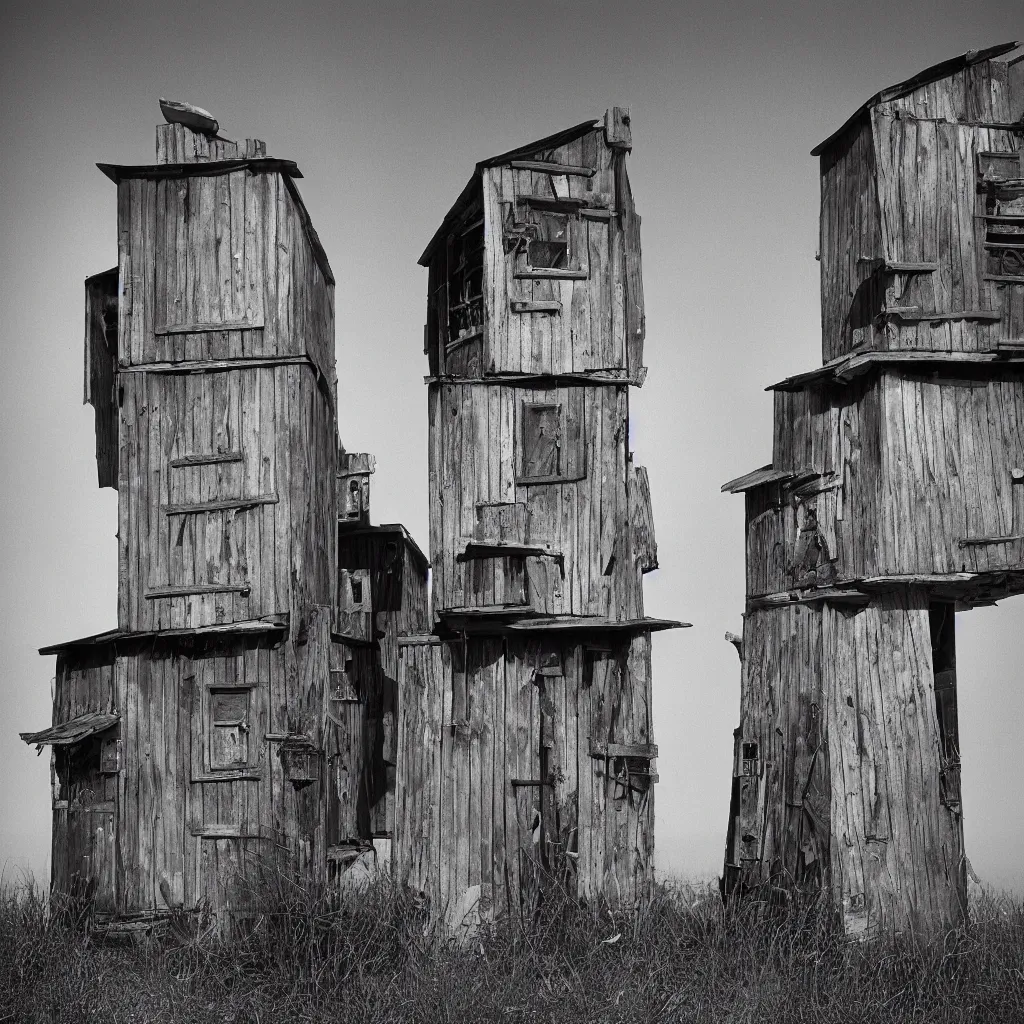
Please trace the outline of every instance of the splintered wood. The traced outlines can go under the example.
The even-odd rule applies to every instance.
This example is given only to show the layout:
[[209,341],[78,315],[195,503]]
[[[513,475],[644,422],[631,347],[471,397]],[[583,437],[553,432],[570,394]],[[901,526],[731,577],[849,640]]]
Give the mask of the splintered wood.
[[934,936],[963,920],[966,907],[953,613],[1024,589],[1024,368],[1012,356],[1024,342],[1024,267],[1020,117],[1024,112],[1024,63],[1012,43],[942,64],[879,94],[816,151],[821,158],[822,368],[775,385],[773,463],[725,486],[746,493],[747,605],[740,651],[742,666],[741,723],[737,731],[725,872],[727,890],[830,891],[849,935],[861,937],[899,930]]

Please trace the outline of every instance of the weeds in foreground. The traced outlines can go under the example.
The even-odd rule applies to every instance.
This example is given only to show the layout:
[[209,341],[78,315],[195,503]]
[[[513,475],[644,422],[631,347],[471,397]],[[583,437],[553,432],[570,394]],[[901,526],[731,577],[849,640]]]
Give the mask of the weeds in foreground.
[[247,896],[253,911],[242,936],[222,940],[199,917],[183,915],[164,926],[160,941],[142,938],[116,943],[83,933],[73,907],[57,906],[29,883],[0,892],[0,1022],[186,1022],[198,1024],[312,1022],[540,1022],[614,1024],[670,1021],[745,1022],[1015,1022],[1024,1021],[1024,904],[1010,897],[984,896],[974,901],[971,926],[927,947],[905,940],[852,945],[835,932],[829,915],[818,905],[780,909],[752,901],[723,907],[715,889],[662,885],[647,904],[626,914],[551,892],[529,924],[502,922],[457,945],[431,926],[423,900],[383,878],[349,894],[313,890],[279,879],[261,880]]

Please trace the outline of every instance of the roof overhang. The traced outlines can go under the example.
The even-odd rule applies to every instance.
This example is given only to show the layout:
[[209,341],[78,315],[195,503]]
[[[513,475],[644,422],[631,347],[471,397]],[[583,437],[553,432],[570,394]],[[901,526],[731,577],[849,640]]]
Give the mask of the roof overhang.
[[915,369],[951,374],[960,369],[982,365],[1019,370],[1024,364],[1024,356],[1010,354],[1013,350],[990,352],[956,352],[921,350],[889,350],[885,351],[868,351],[842,356],[822,366],[784,379],[767,387],[765,391],[798,391],[810,387],[847,384],[857,377],[886,369],[907,370]]
[[342,529],[341,536],[347,537],[389,534],[398,535],[404,542],[413,559],[424,573],[430,568],[430,562],[407,529],[402,524],[360,525],[346,526],[343,521],[338,524]]
[[287,632],[289,623],[288,614],[247,621],[220,623],[197,627],[133,632],[115,629],[41,648],[37,653],[44,655],[60,654],[69,651],[99,648],[115,643],[142,642],[165,639],[244,636]]
[[121,716],[115,712],[89,712],[68,721],[34,733],[20,733],[20,738],[27,744],[41,746],[49,744],[55,746],[69,746],[83,741],[91,736],[108,730],[119,722]]
[[569,143],[595,129],[602,122],[598,120],[590,120],[501,154],[478,162],[471,177],[426,247],[418,262],[422,266],[428,266],[434,250],[447,235],[449,227],[456,221],[479,185],[483,170],[488,167],[497,166],[532,155],[541,150],[552,149]]

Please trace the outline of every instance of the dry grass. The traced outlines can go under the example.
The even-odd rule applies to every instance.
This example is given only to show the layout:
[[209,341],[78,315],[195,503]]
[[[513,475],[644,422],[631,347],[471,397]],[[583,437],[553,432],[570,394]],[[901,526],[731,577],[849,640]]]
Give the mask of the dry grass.
[[421,901],[384,879],[349,897],[314,893],[280,880],[259,887],[259,913],[248,936],[227,942],[181,921],[166,929],[162,942],[103,943],[77,930],[68,909],[49,906],[34,886],[7,887],[0,897],[0,1022],[167,1022],[257,1024],[299,1021],[418,1022],[653,1022],[668,1021],[791,1022],[1024,1022],[1024,903],[990,895],[975,901],[972,926],[929,948],[906,942],[851,945],[836,935],[827,916],[816,907],[781,911],[755,902],[724,908],[714,890],[663,886],[642,910],[624,915],[552,894],[530,927],[503,925],[460,948],[431,932]]

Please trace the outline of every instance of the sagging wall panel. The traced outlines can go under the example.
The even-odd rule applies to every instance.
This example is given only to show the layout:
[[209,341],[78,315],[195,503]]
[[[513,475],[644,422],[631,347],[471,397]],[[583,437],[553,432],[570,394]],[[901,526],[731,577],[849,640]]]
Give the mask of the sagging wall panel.
[[282,174],[239,172],[158,180],[131,176],[118,184],[118,224],[121,283],[119,361],[122,366],[173,361],[271,357],[308,355],[333,380],[333,280],[328,280],[310,243],[293,190]]
[[176,628],[250,619],[286,611],[305,602],[330,601],[334,542],[334,491],[317,482],[333,478],[335,445],[329,430],[334,417],[308,368],[279,365],[200,374],[133,373],[122,376],[120,505],[122,586],[119,591],[121,626],[131,629]]

